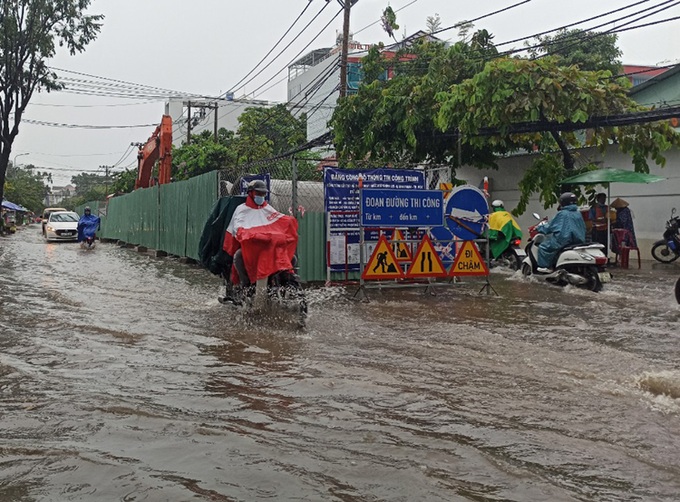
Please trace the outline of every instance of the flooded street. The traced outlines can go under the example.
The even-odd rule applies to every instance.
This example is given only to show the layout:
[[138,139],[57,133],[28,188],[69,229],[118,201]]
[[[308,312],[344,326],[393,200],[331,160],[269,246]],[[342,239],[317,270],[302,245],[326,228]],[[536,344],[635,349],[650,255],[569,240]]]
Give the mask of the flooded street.
[[539,283],[508,273],[492,272],[491,281],[499,296],[479,296],[479,283],[442,288],[436,297],[419,290],[369,291],[370,303],[351,301],[352,289],[309,290],[309,321],[305,333],[274,320],[258,320],[217,302],[219,280],[205,270],[102,243],[89,253],[72,243],[43,243],[37,225],[0,240],[0,462],[0,500],[5,501],[453,501],[680,501],[680,308],[672,295],[680,266],[647,265],[641,270],[614,271],[615,278],[600,294]]

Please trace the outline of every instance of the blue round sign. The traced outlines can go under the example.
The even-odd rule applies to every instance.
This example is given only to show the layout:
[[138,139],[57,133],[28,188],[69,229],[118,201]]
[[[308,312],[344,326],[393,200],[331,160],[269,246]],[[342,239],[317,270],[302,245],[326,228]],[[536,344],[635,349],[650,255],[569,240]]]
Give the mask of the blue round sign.
[[445,212],[446,224],[453,234],[460,239],[465,240],[472,240],[482,238],[488,218],[489,211],[486,196],[480,189],[470,185],[465,185],[455,188],[452,192],[446,205]]

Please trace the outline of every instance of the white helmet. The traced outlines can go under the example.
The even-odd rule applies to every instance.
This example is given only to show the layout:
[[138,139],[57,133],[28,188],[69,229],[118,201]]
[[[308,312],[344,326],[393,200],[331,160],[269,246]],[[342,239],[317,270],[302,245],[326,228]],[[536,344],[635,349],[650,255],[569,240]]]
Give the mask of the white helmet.
[[504,207],[504,204],[502,200],[498,199],[496,200],[494,200],[491,205],[494,208]]

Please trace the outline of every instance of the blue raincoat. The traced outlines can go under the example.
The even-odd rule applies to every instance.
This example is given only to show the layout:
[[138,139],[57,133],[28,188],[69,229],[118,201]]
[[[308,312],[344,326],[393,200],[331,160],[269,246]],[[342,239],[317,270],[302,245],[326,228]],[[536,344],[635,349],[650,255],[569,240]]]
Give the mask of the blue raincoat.
[[570,245],[585,243],[586,239],[586,229],[584,221],[576,205],[573,204],[562,208],[552,220],[546,225],[539,226],[538,231],[544,234],[549,234],[545,240],[540,243],[538,251],[538,267],[551,268],[556,261],[559,251],[563,248]]
[[88,237],[94,237],[96,233],[99,229],[100,223],[100,218],[96,216],[84,214],[80,218],[77,229],[78,229],[78,236],[77,241],[80,242],[84,241]]

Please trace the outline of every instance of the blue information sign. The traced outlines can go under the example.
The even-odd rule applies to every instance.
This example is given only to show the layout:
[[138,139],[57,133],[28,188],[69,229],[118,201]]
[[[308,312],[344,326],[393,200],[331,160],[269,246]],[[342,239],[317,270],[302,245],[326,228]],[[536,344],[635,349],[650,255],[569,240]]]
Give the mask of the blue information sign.
[[447,225],[453,234],[460,239],[465,240],[472,240],[481,238],[483,235],[489,211],[486,197],[480,189],[470,185],[465,185],[455,188],[452,192],[447,203],[445,213]]
[[[360,213],[360,203],[358,183],[359,176],[362,176],[364,189],[413,190],[425,190],[425,173],[421,170],[389,169],[344,169],[324,167],[324,189],[325,209],[329,216],[330,229],[329,260],[331,271],[359,271]],[[365,241],[374,242],[378,240],[379,232],[373,229],[365,232]],[[366,250],[370,254],[370,243]]]
[[361,222],[364,227],[397,227],[401,226],[416,227],[431,227],[443,225],[443,192],[439,190],[387,190],[363,189],[361,195]]

